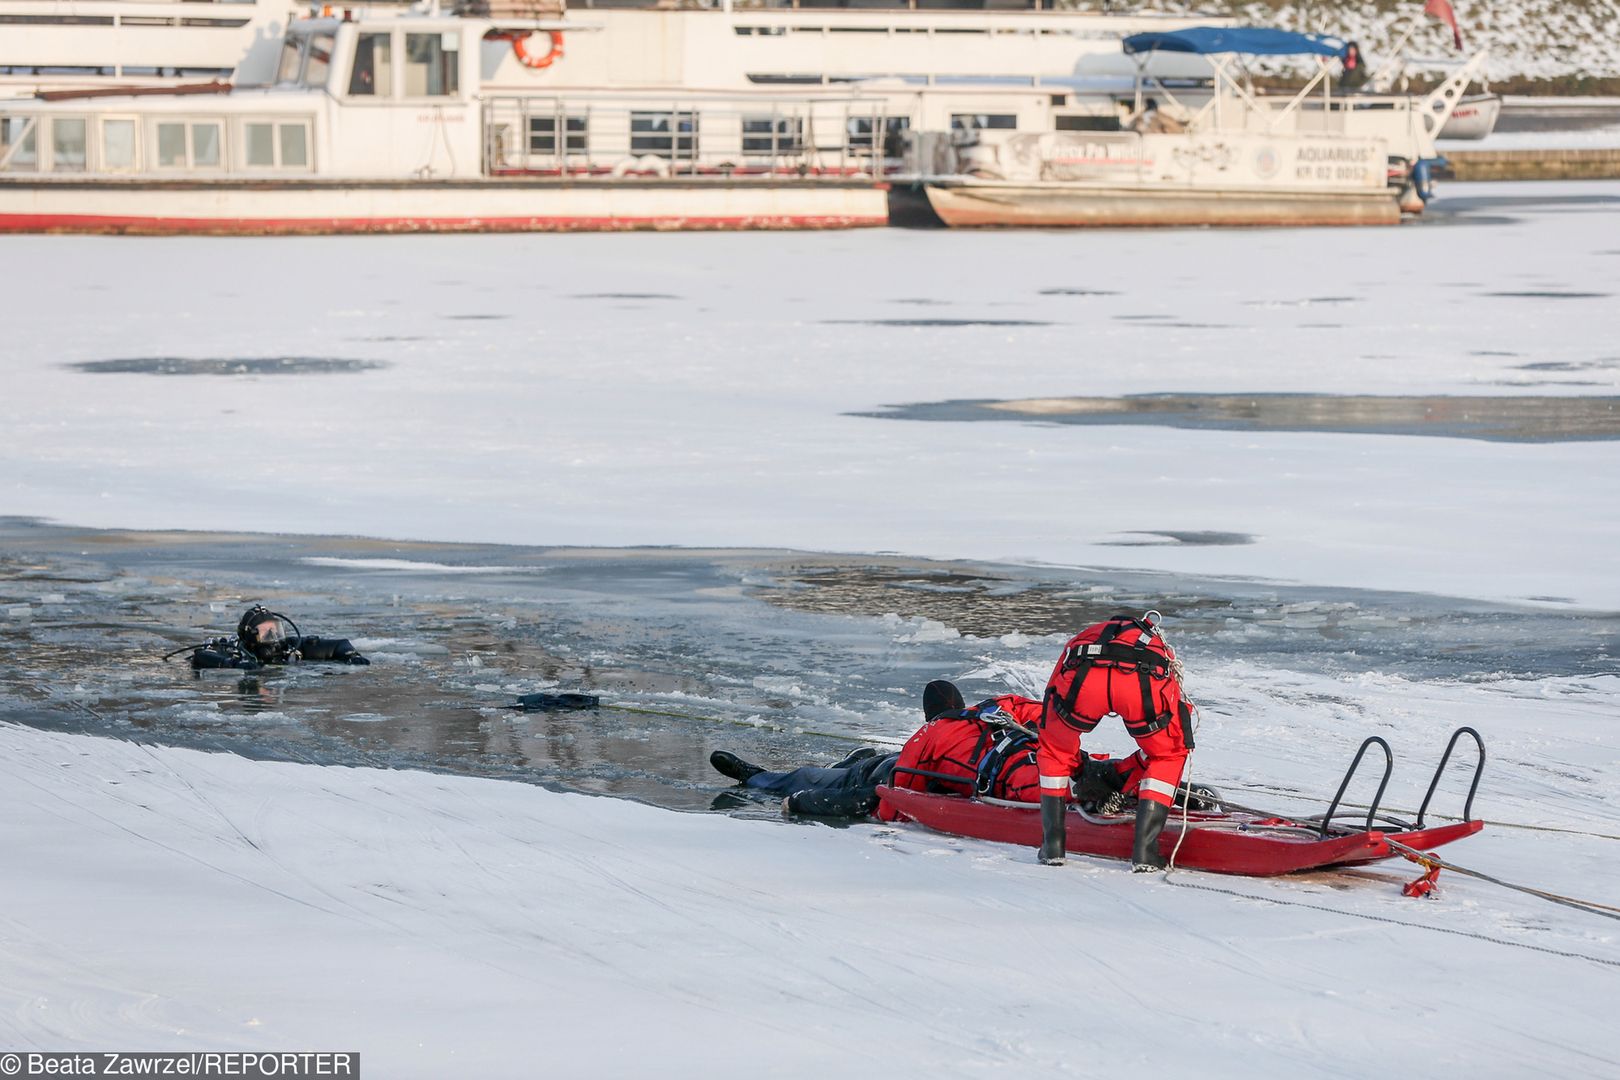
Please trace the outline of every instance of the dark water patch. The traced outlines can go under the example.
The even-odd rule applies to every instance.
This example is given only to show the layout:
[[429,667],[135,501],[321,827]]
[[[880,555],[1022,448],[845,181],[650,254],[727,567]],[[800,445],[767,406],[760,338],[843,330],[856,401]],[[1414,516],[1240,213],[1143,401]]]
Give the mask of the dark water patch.
[[1210,330],[1215,329],[1232,329],[1239,328],[1231,324],[1221,324],[1179,321],[1163,321],[1143,324],[1149,328],[1196,329]]
[[1102,289],[1066,287],[1053,287],[1039,290],[1039,295],[1048,296],[1093,296],[1104,297],[1121,295],[1118,291]]
[[[95,531],[0,517],[0,584],[7,648],[0,651],[0,721],[274,759],[487,776],[702,811],[731,786],[707,765],[716,747],[772,764],[830,763],[859,741],[904,739],[919,723],[917,692],[928,679],[954,675],[971,701],[1016,688],[989,658],[1046,671],[1061,635],[1121,611],[1162,610],[1189,665],[1239,660],[1294,670],[1476,680],[1608,672],[1620,647],[1620,615],[1422,596],[1125,571],[1006,566],[775,551],[575,550],[308,537]],[[194,673],[162,653],[231,629],[243,608],[257,600],[297,617],[306,632],[350,636],[374,661],[365,669],[309,664],[257,673]],[[604,708],[588,713],[522,714],[501,707],[538,689],[598,693]],[[395,574],[355,573],[342,560],[411,560],[409,587]],[[1191,542],[1222,534],[1166,531],[1168,541]],[[454,573],[469,565],[511,572]]]
[[1524,599],[1539,603],[1550,603],[1564,605],[1571,605],[1576,602],[1572,598],[1555,596],[1529,596]]
[[1341,296],[1328,296],[1289,300],[1264,300],[1246,301],[1244,306],[1267,308],[1300,307],[1323,305],[1339,305],[1364,302],[1365,297]]
[[476,313],[456,314],[443,316],[446,320],[465,321],[490,321],[510,319],[512,316],[508,314]]
[[572,294],[570,298],[585,300],[595,299],[610,300],[681,300],[680,296],[673,294],[653,292],[601,292],[597,293]]
[[923,298],[900,298],[889,301],[892,303],[905,305],[924,306],[944,306],[947,302],[939,299]]
[[1620,358],[1601,358],[1589,361],[1560,361],[1534,362],[1514,366],[1518,370],[1549,372],[1579,372],[1599,370],[1613,370],[1620,369]]
[[1252,534],[1220,531],[1197,531],[1138,530],[1122,533],[1123,536],[1137,538],[1103,541],[1099,542],[1107,546],[1131,547],[1136,546],[1240,546],[1254,544],[1255,538]]
[[911,328],[1005,327],[1034,327],[1056,325],[1050,321],[1017,319],[962,319],[940,318],[936,319],[917,318],[913,319],[845,319],[821,320],[822,325],[860,325]]
[[[1496,350],[1475,350],[1469,352],[1469,356],[1488,357],[1517,357],[1519,354],[1515,352]],[[1521,365],[1521,367],[1531,367],[1531,365]]]
[[1553,386],[1576,387],[1587,387],[1610,386],[1616,385],[1613,381],[1605,382],[1586,380],[1560,380],[1550,379],[1528,380],[1503,379],[1484,381],[1481,385],[1487,385],[1511,387],[1548,387]]
[[1345,324],[1329,323],[1303,323],[1298,325],[1298,328],[1305,329],[1343,329]]
[[1123,314],[1111,316],[1115,321],[1139,321],[1162,320],[1168,319],[1172,316],[1165,314]]
[[1612,293],[1558,290],[1525,290],[1523,291],[1496,291],[1477,294],[1484,297],[1503,298],[1550,299],[1585,299],[1608,298]]
[[206,358],[148,357],[69,363],[67,367],[88,373],[127,373],[190,376],[291,375],[352,373],[389,367],[387,362],[340,358],[288,357],[214,359]]
[[851,414],[886,419],[954,421],[1011,421],[1089,425],[1145,425],[1212,430],[1321,432],[1434,436],[1517,442],[1604,440],[1620,438],[1620,396],[1351,396],[1273,393],[1243,395],[1163,393],[1112,397],[1066,397],[1012,400],[971,399],[892,406],[883,411]]

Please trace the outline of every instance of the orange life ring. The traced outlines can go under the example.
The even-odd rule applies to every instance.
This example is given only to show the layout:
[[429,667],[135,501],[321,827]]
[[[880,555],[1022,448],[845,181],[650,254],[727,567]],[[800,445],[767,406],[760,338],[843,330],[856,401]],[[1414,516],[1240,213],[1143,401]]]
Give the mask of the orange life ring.
[[526,43],[533,35],[513,38],[512,45],[515,56],[525,67],[536,70],[547,68],[563,56],[563,33],[558,30],[545,31],[549,37],[549,49],[543,56],[532,56],[527,52]]

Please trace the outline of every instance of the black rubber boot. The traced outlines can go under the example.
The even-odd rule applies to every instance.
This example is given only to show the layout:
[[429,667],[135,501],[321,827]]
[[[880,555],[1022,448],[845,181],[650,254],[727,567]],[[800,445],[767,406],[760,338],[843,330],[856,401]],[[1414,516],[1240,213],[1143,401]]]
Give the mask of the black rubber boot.
[[1042,795],[1040,803],[1043,834],[1043,839],[1038,855],[1039,862],[1046,865],[1064,865],[1066,858],[1066,800],[1060,796]]
[[1151,872],[1164,869],[1168,861],[1159,853],[1158,841],[1169,814],[1169,806],[1142,798],[1138,803],[1132,856],[1133,872]]
[[752,764],[728,752],[717,750],[710,755],[710,764],[723,775],[739,783],[744,783],[750,778],[764,771],[761,767]]

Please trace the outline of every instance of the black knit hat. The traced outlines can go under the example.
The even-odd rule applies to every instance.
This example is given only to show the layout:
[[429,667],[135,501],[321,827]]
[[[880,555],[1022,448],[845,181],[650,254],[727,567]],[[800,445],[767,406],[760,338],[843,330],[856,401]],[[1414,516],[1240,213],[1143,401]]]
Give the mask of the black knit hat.
[[943,713],[965,709],[965,702],[958,688],[952,683],[946,680],[934,680],[926,685],[923,696],[923,707],[926,720],[931,720]]

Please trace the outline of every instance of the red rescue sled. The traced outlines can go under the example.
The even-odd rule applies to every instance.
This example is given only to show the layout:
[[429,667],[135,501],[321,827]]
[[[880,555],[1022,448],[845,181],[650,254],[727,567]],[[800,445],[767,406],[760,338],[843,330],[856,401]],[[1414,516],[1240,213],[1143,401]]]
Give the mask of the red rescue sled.
[[[1464,727],[1453,733],[1414,822],[1406,822],[1377,812],[1392,769],[1392,755],[1386,742],[1375,736],[1362,743],[1327,813],[1318,817],[1292,818],[1229,805],[1216,812],[1189,812],[1183,840],[1181,810],[1174,810],[1160,840],[1160,852],[1168,859],[1180,841],[1174,860],[1177,867],[1251,876],[1273,876],[1308,869],[1376,862],[1399,854],[1390,841],[1422,852],[1480,832],[1484,822],[1472,819],[1471,810],[1484,762],[1484,748],[1477,731]],[[1038,806],[885,787],[879,787],[880,798],[903,818],[944,833],[1039,848],[1042,830]],[[1478,756],[1462,822],[1425,828],[1426,810],[1459,736],[1467,733],[1476,741]],[[1134,815],[1094,816],[1072,805],[1067,816],[1067,846],[1070,853],[1129,860],[1134,834]],[[1387,766],[1371,808],[1359,827],[1333,822],[1334,814],[1369,745],[1383,748]]]

